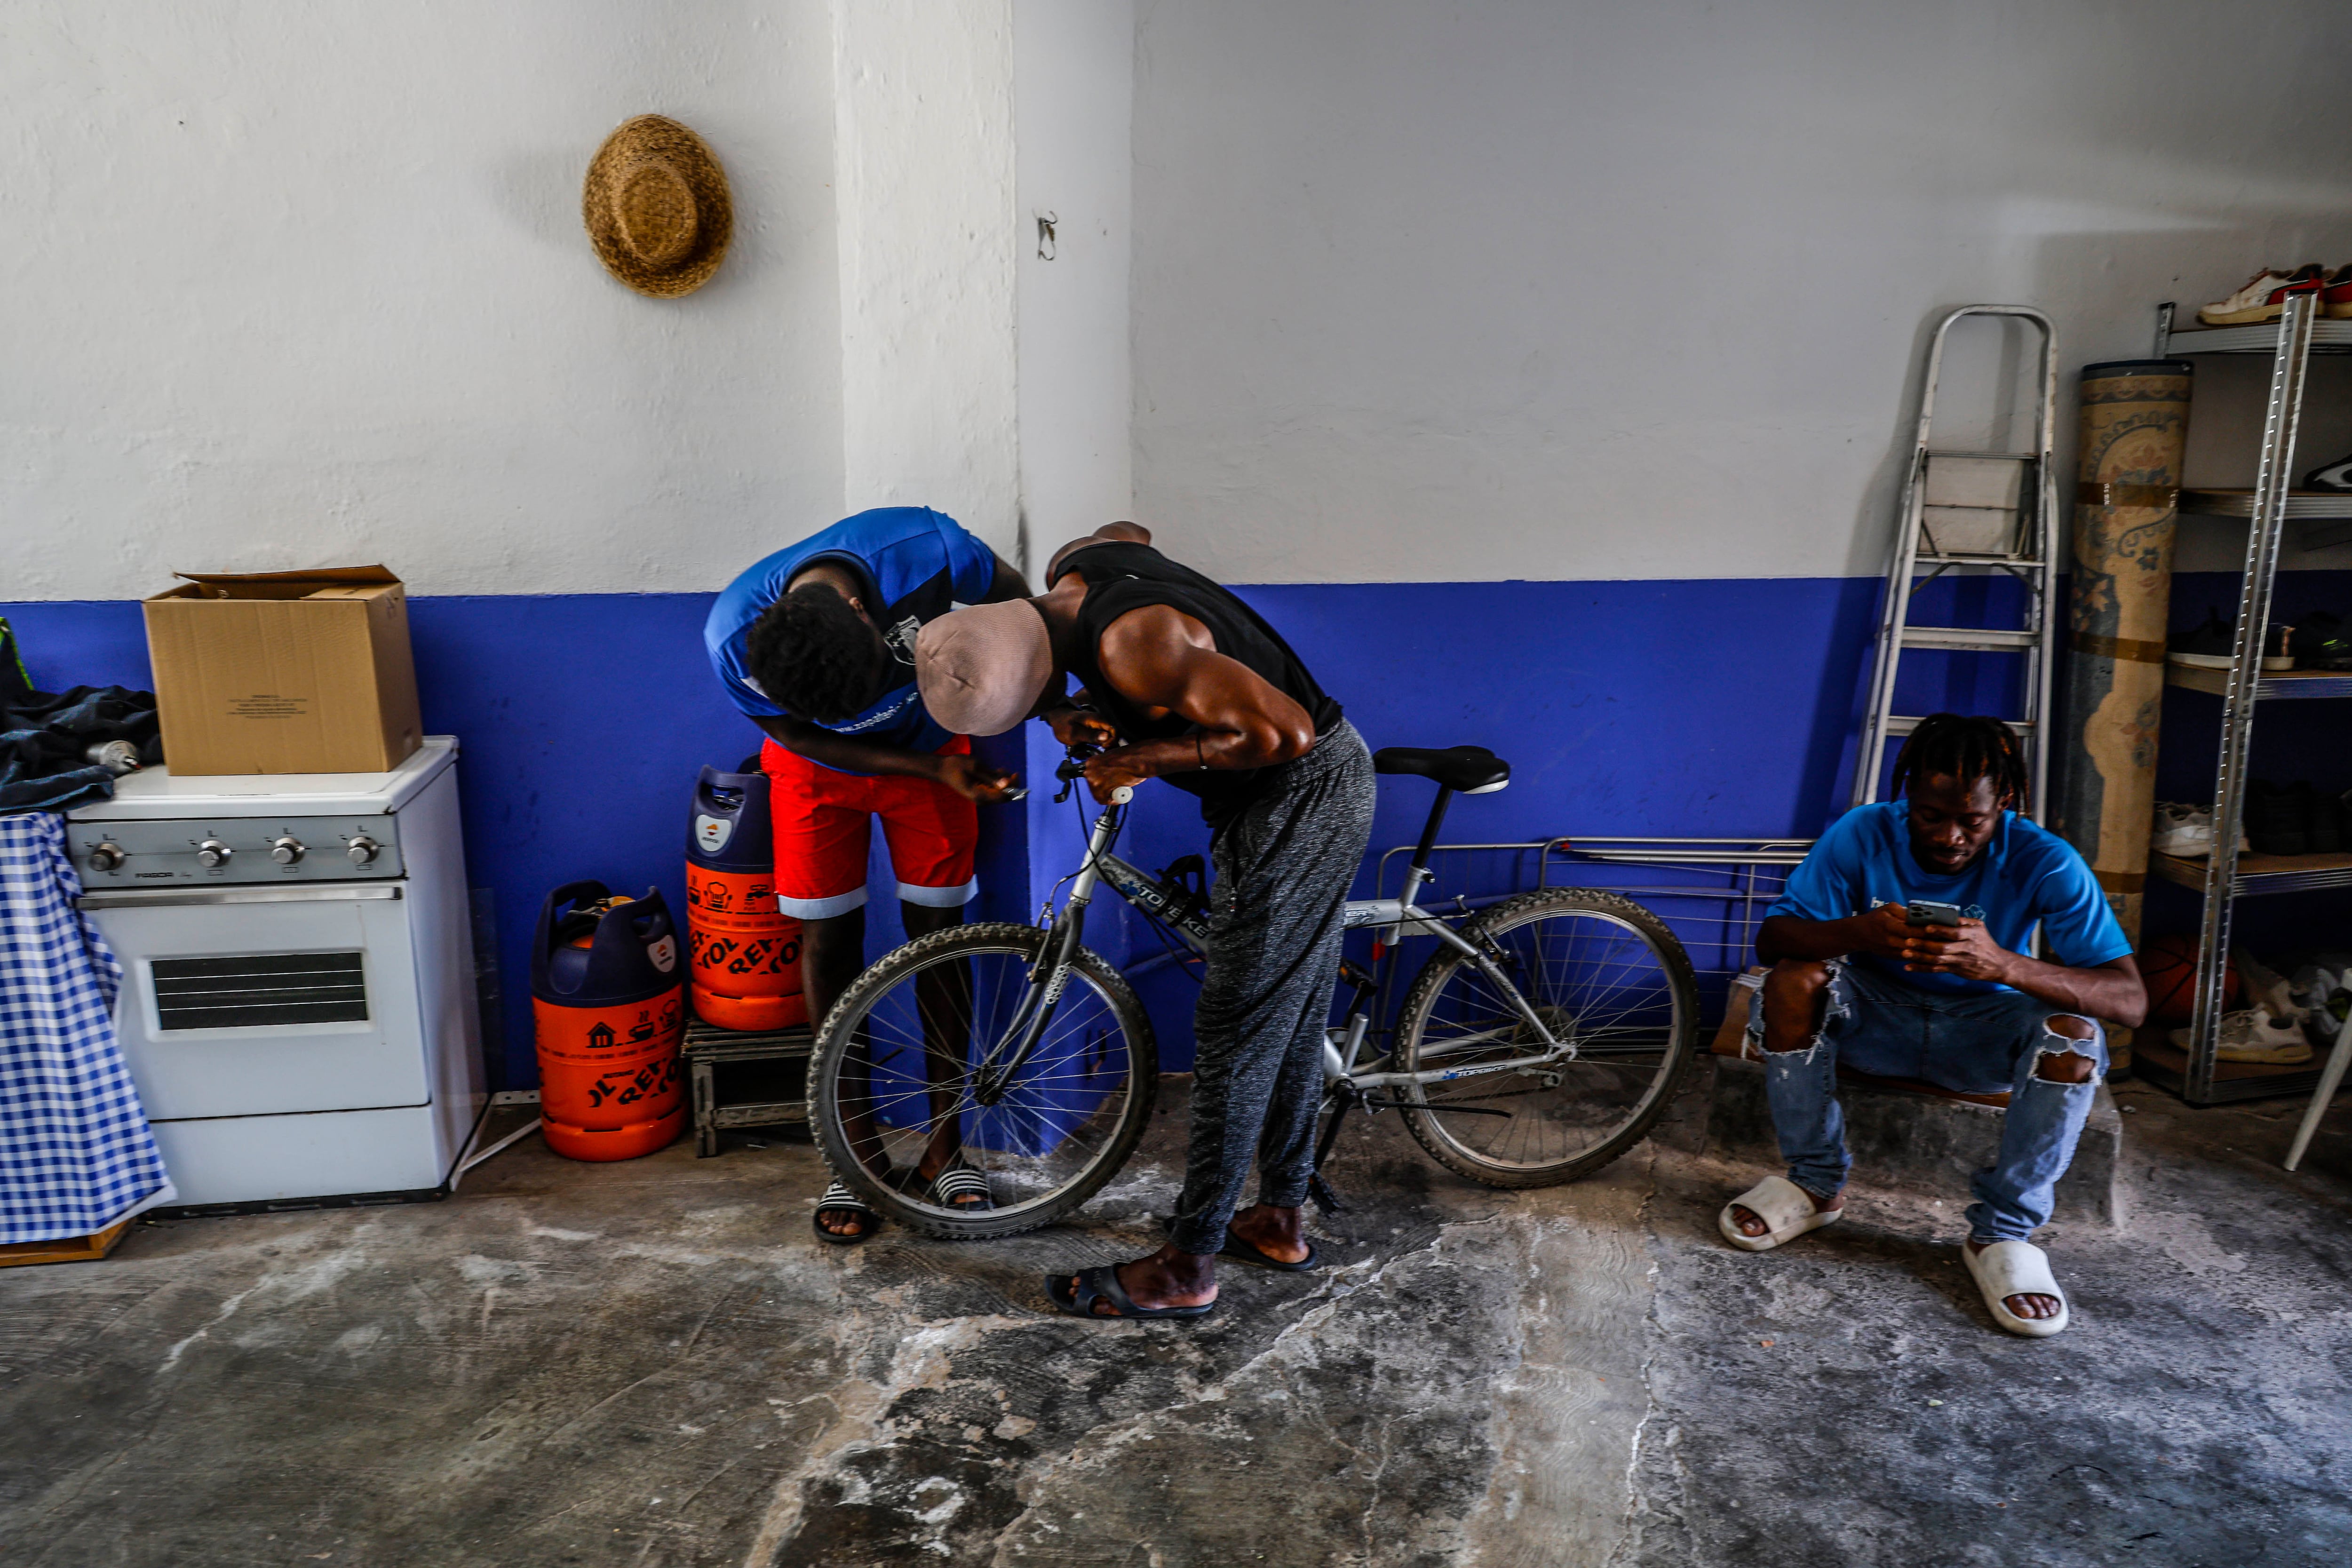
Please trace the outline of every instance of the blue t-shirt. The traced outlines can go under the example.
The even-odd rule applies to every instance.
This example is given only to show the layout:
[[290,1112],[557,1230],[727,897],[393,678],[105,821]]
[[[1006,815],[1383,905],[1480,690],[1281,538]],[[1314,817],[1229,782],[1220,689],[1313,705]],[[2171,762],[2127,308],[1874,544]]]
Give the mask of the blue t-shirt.
[[[1911,851],[1906,803],[1899,800],[1855,807],[1830,825],[1767,913],[1824,922],[1860,915],[1883,903],[1923,900],[1958,905],[1964,916],[1982,921],[1995,942],[2011,952],[2026,952],[2034,924],[2042,924],[2051,961],[2070,967],[2095,968],[2132,952],[2088,865],[2072,846],[2031,821],[2007,811],[1983,853],[1961,873],[1938,875],[1921,866]],[[1982,994],[2011,989],[1991,982],[1906,970],[1894,962],[1859,953],[1860,959],[1920,990]]]
[[856,513],[755,563],[718,596],[705,626],[706,647],[715,670],[737,706],[751,718],[793,716],[770,699],[750,674],[745,654],[751,626],[782,595],[794,574],[819,561],[845,565],[864,584],[861,603],[897,656],[904,680],[851,720],[819,726],[849,737],[933,752],[952,738],[922,707],[912,668],[913,641],[920,626],[958,605],[982,602],[993,581],[996,561],[991,549],[946,515],[924,508],[884,508]]

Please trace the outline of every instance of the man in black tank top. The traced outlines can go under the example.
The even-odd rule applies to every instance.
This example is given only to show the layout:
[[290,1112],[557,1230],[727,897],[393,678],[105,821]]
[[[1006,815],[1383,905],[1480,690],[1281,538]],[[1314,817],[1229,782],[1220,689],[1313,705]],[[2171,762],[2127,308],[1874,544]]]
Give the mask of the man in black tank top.
[[[1158,777],[1197,796],[1213,831],[1213,930],[1195,1022],[1197,1054],[1185,1182],[1167,1246],[1148,1258],[1047,1278],[1048,1293],[1066,1309],[1087,1317],[1202,1316],[1213,1309],[1217,1256],[1291,1271],[1317,1266],[1301,1224],[1321,1079],[1323,1034],[1343,934],[1341,910],[1369,841],[1375,783],[1364,742],[1280,635],[1231,591],[1150,549],[1148,531],[1122,521],[1057,551],[1039,597],[958,611],[924,627],[915,659],[924,702],[939,721],[970,734],[1001,733],[1033,715],[1045,718],[1066,744],[1090,742],[1108,747],[1087,768],[1090,791],[1106,804],[1115,789]],[[1253,1156],[1260,1165],[1259,1202],[1236,1209]],[[1069,702],[1045,705],[1069,675],[1080,684]]]

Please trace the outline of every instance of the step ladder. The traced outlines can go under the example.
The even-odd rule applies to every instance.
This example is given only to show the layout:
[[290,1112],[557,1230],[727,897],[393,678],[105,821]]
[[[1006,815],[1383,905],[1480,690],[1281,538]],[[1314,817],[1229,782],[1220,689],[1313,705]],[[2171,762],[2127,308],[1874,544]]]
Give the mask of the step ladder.
[[[2021,653],[2024,658],[2022,716],[2009,721],[2026,746],[2034,816],[2042,807],[2046,780],[2046,727],[2053,665],[2056,508],[2052,460],[2055,420],[2056,333],[2048,316],[2028,306],[1978,304],[1953,310],[1936,328],[1927,352],[1913,453],[1902,488],[1895,542],[1875,647],[1872,684],[1855,762],[1852,805],[1877,800],[1887,744],[1911,733],[1922,718],[1892,711],[1904,653],[1912,649]],[[2038,328],[2041,342],[2032,451],[1939,450],[1931,439],[1936,395],[1947,340],[1954,325],[1971,317],[2017,317]],[[1953,573],[2007,573],[2026,587],[2021,626],[1985,629],[1913,624],[1911,601],[1928,584]]]

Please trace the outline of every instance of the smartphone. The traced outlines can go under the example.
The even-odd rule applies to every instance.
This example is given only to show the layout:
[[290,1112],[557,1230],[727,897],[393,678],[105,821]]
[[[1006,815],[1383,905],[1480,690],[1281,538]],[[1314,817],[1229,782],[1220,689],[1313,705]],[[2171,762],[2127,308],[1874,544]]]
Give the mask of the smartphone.
[[1937,926],[1957,928],[1960,926],[1963,917],[1959,906],[1951,903],[1920,900],[1909,901],[1906,911],[1908,922],[1915,926]]

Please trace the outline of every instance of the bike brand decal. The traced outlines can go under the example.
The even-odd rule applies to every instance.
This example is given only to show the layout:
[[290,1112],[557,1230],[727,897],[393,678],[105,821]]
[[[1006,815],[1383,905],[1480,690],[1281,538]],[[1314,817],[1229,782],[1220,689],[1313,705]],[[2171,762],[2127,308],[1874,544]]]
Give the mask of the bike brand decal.
[[1208,925],[1182,904],[1122,862],[1105,856],[1100,873],[1131,904],[1153,915],[1162,917],[1188,935],[1205,936]]
[[1524,1070],[1534,1063],[1550,1060],[1554,1058],[1549,1056],[1528,1062],[1506,1062],[1451,1070],[1433,1078],[1423,1075],[1411,1075],[1414,1081],[1447,1082],[1465,1078],[1503,1071]]

